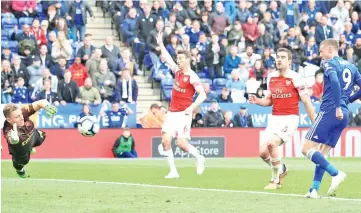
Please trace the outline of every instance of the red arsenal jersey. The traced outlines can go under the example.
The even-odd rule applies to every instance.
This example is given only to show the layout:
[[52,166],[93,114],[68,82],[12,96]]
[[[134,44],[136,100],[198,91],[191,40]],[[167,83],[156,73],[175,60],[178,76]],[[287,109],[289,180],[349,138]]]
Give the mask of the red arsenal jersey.
[[185,74],[182,70],[178,70],[175,74],[175,81],[172,90],[172,92],[170,104],[169,111],[174,112],[184,111],[187,108],[191,105],[193,101],[193,97],[196,91],[195,88],[196,86],[200,85],[200,80],[198,76],[194,71],[190,71],[190,72]]
[[291,70],[289,70],[286,76],[280,76],[278,71],[273,72],[269,74],[267,79],[268,83],[268,89],[270,93],[270,97],[273,103],[273,107],[272,114],[275,115],[299,115],[299,104],[300,96],[308,93],[305,83],[304,79],[297,73]]

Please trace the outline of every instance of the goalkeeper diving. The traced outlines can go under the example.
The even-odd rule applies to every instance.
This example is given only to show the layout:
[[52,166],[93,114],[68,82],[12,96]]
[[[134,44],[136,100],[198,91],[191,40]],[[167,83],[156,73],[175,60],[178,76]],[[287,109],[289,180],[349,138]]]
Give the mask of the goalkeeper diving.
[[8,104],[4,107],[3,112],[5,119],[3,128],[3,132],[8,144],[9,152],[12,157],[13,165],[19,177],[24,178],[30,177],[24,166],[28,164],[30,159],[30,154],[34,152],[33,146],[34,147],[40,146],[44,141],[45,139],[45,132],[39,130],[34,127],[34,123],[31,121],[29,117],[39,110],[44,109],[48,118],[52,117],[57,113],[57,108],[49,103],[46,99],[44,99],[20,107],[15,104],[11,103]]

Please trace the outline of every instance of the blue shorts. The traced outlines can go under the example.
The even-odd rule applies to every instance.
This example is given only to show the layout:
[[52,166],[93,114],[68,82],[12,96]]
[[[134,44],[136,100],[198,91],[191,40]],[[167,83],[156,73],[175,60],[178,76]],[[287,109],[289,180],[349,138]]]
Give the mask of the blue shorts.
[[333,109],[329,111],[320,111],[311,127],[306,136],[306,139],[322,144],[328,145],[333,148],[336,146],[343,129],[347,127],[349,120],[349,115],[348,110],[342,108],[343,115],[343,119],[339,121],[336,117],[336,109]]

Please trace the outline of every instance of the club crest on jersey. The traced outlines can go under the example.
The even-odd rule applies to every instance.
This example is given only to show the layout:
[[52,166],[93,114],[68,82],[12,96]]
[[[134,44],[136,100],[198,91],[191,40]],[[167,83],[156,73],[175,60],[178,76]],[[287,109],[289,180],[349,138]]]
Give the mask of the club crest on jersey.
[[187,76],[183,78],[183,81],[186,82],[188,81],[188,77]]
[[286,84],[288,87],[291,83],[291,81],[287,80],[286,79]]
[[329,71],[327,70],[331,69],[330,65],[326,62],[325,61],[324,66],[326,71]]

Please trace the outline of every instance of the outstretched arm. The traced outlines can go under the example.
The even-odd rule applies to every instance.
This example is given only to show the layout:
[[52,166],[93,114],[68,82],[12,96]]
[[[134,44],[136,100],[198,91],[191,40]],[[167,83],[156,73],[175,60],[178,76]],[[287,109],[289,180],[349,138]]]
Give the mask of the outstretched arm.
[[307,113],[312,123],[314,122],[315,118],[315,112],[314,108],[312,104],[312,102],[309,95],[307,94],[303,94],[305,95],[300,96],[301,100],[303,103],[305,107]]
[[249,100],[250,103],[255,104],[262,106],[272,106],[273,104],[272,100],[271,98],[267,96],[264,98],[258,98],[254,95],[250,95]]
[[56,114],[57,110],[57,108],[49,103],[46,99],[41,99],[43,100],[36,101],[32,103],[32,104],[34,111],[37,111],[41,109],[45,109],[46,113],[46,116],[50,118],[51,117],[52,117]]
[[157,42],[159,46],[161,49],[161,53],[163,56],[166,62],[170,67],[173,72],[175,72],[179,69],[177,65],[173,60],[171,56],[166,49],[163,42],[163,33],[161,32],[159,32],[157,36]]

